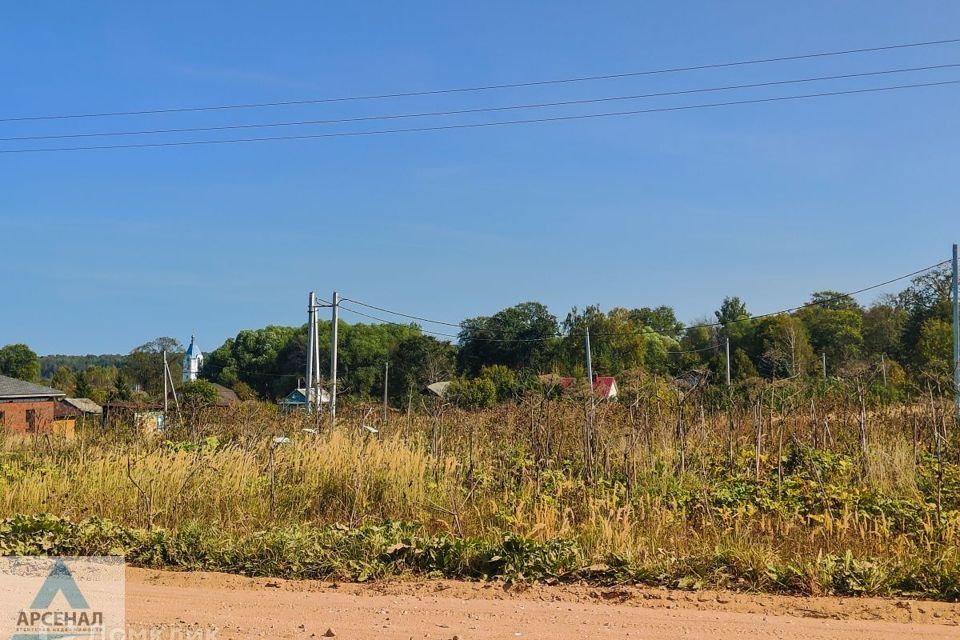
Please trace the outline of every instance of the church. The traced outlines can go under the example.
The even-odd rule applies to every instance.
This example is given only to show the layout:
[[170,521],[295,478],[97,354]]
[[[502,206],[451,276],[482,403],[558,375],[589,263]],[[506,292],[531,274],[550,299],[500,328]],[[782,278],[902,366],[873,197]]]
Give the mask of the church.
[[182,367],[183,371],[182,380],[185,382],[197,380],[203,363],[203,355],[196,343],[195,335],[192,335],[189,347],[185,353]]

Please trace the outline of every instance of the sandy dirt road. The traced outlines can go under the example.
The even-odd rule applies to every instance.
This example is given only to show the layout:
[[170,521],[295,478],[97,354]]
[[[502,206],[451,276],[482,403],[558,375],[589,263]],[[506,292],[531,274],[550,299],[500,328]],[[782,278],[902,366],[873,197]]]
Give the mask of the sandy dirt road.
[[960,639],[960,605],[909,600],[784,597],[711,592],[692,593],[642,588],[594,588],[582,586],[537,586],[522,590],[501,585],[435,581],[401,581],[362,585],[246,578],[214,573],[180,573],[127,569],[127,624],[130,638],[217,640],[257,638],[323,639],[329,630],[341,639],[521,639],[640,638],[713,640],[752,639],[844,639],[855,640],[918,638]]

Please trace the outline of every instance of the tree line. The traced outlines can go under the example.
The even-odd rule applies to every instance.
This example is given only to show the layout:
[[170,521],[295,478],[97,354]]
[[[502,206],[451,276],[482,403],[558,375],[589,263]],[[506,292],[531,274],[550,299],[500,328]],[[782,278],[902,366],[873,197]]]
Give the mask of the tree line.
[[[804,306],[790,313],[754,316],[738,296],[726,297],[713,314],[685,326],[669,306],[602,309],[596,306],[571,310],[561,321],[539,302],[524,302],[489,315],[463,320],[456,344],[427,335],[417,324],[339,324],[338,385],[344,396],[360,399],[382,398],[385,366],[389,363],[389,397],[398,405],[430,383],[451,379],[460,394],[480,398],[467,404],[485,405],[491,395],[502,398],[544,373],[585,377],[585,333],[590,330],[593,371],[609,376],[639,371],[661,376],[681,377],[696,371],[714,384],[725,381],[726,345],[729,340],[731,378],[736,381],[758,378],[770,380],[819,375],[840,376],[850,366],[881,363],[890,384],[903,387],[920,380],[947,380],[951,372],[952,314],[949,270],[937,269],[916,277],[901,293],[887,294],[866,307],[848,295],[832,291],[815,292]],[[183,345],[173,338],[156,338],[117,360],[57,356],[58,368],[40,367],[40,360],[23,344],[0,348],[0,373],[33,380],[46,375],[54,387],[100,400],[141,395],[156,398],[163,392],[161,351],[165,351],[175,380],[179,380]],[[308,335],[305,327],[272,326],[242,331],[205,356],[201,377],[234,389],[241,397],[276,400],[303,384]],[[330,323],[320,321],[321,370],[330,357]]]

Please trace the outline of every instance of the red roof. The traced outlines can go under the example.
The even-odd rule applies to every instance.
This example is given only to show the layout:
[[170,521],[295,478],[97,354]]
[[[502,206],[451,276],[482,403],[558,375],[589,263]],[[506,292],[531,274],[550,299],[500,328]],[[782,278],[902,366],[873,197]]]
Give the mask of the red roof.
[[[616,379],[612,376],[595,376],[593,384],[593,390],[595,395],[600,398],[607,398],[611,396],[611,390],[616,390]],[[570,388],[575,382],[575,378],[571,377],[562,377],[559,382],[559,387],[565,390]]]

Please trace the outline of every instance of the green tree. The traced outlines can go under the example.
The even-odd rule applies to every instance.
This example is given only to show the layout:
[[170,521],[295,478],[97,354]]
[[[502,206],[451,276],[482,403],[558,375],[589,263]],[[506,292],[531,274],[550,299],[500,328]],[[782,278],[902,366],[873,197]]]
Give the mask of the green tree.
[[83,398],[91,398],[92,392],[92,388],[88,380],[87,371],[81,371],[76,374],[74,393],[76,397]]
[[7,345],[0,349],[0,374],[27,381],[34,381],[39,377],[40,371],[39,357],[25,344],[19,343]]
[[479,377],[473,379],[457,378],[452,381],[446,392],[445,398],[460,408],[471,410],[489,408],[497,402],[497,390],[493,381],[488,378]]
[[761,361],[760,373],[769,378],[784,378],[798,376],[809,370],[814,357],[805,325],[799,318],[785,313],[760,319],[757,324],[757,332],[763,349]]
[[930,318],[922,325],[918,342],[918,363],[926,371],[939,375],[949,375],[951,371],[952,347],[952,328],[950,324],[936,318]]
[[496,399],[501,402],[511,400],[515,398],[520,386],[516,376],[512,370],[503,365],[490,365],[482,368],[480,377],[490,380],[494,385],[496,392]]
[[883,302],[875,304],[865,311],[863,317],[863,338],[865,354],[876,355],[899,356],[903,351],[902,339],[909,316],[906,310],[898,307],[895,303]]
[[441,381],[450,380],[454,373],[456,352],[454,346],[449,343],[440,341],[431,336],[413,335],[401,340],[391,355],[389,393],[394,402],[405,402],[413,394],[419,393],[426,385]]
[[557,320],[542,303],[526,302],[501,310],[492,316],[468,319],[462,322],[459,337],[460,345],[457,356],[458,370],[475,376],[483,366],[498,364],[507,366],[516,371],[539,371],[548,366],[557,340],[556,336],[558,331]]
[[53,374],[51,378],[51,385],[55,388],[65,393],[69,396],[73,395],[77,384],[76,377],[70,369],[65,366],[60,366]]
[[176,339],[171,337],[159,337],[133,349],[127,357],[122,370],[125,374],[127,383],[135,385],[149,395],[156,398],[161,396],[164,386],[163,352],[166,352],[166,358],[173,380],[179,380],[182,375],[182,360],[184,353],[183,345]]
[[859,358],[863,351],[863,311],[857,302],[847,295],[832,291],[823,291],[812,294],[809,306],[800,310],[797,315],[803,322],[809,333],[811,345],[817,354],[826,354],[829,367],[835,369],[852,360]]

